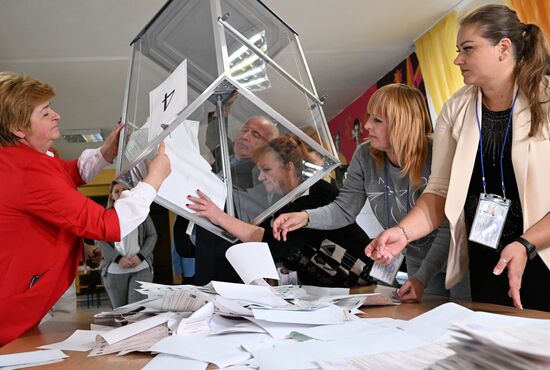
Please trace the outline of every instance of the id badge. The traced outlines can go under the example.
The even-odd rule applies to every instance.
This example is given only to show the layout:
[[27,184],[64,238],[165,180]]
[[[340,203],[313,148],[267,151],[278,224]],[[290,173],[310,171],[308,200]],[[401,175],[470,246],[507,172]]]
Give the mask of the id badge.
[[393,285],[393,283],[401,265],[405,255],[402,253],[393,258],[389,264],[385,265],[375,262],[372,267],[369,275],[372,277],[389,285]]
[[494,249],[498,248],[504,225],[510,206],[510,199],[504,199],[498,195],[481,193],[469,236],[469,240],[489,247]]

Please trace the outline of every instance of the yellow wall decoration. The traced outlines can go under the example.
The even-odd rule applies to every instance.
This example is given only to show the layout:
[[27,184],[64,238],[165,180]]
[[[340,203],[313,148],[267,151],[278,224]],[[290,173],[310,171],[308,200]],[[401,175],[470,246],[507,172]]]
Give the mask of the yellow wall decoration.
[[436,25],[416,41],[416,52],[424,79],[426,89],[432,100],[435,113],[439,114],[443,104],[449,98],[460,88],[464,85],[462,76],[458,67],[453,64],[453,61],[456,57],[456,38],[459,26],[456,12],[451,12]]
[[550,0],[508,0],[506,4],[515,10],[520,20],[524,23],[530,23],[538,25],[542,29],[546,36],[547,40],[550,40]]

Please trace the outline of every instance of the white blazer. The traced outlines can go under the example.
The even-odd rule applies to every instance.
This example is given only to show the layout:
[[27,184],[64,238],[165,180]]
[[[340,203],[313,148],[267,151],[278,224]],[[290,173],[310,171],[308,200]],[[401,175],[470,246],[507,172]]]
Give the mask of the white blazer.
[[[451,241],[447,266],[446,285],[448,289],[460,281],[468,267],[468,239],[463,210],[478,148],[479,134],[476,118],[476,108],[481,118],[481,104],[476,107],[476,95],[481,103],[481,89],[474,86],[465,86],[454,94],[444,105],[438,118],[435,130],[431,175],[425,192],[432,193],[446,197],[445,214],[450,223]],[[543,110],[546,118],[541,137],[529,137],[531,117],[526,96],[520,91],[515,104],[512,121],[512,159],[523,215],[523,228],[524,232],[550,212],[550,91],[542,91]],[[550,248],[538,252],[550,270]],[[514,89],[514,96],[518,89],[517,84]],[[549,246],[536,246],[540,248]]]

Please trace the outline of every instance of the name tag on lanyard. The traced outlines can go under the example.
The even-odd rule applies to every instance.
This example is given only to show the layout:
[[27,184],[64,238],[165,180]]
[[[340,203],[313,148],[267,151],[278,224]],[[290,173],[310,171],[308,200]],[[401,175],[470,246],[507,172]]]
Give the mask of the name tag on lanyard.
[[507,215],[510,207],[511,201],[494,194],[489,194],[481,193],[469,236],[469,240],[497,250],[502,233]]
[[486,185],[485,170],[483,156],[483,145],[481,124],[478,113],[478,97],[476,97],[476,119],[479,131],[479,143],[480,161],[482,173],[482,183],[484,191],[480,196],[476,211],[470,232],[469,240],[486,246],[496,250],[498,248],[507,215],[510,207],[511,201],[506,198],[503,163],[504,152],[509,130],[511,126],[515,103],[518,96],[519,89],[514,96],[500,155],[500,166],[501,184],[503,197],[493,194],[486,194]]

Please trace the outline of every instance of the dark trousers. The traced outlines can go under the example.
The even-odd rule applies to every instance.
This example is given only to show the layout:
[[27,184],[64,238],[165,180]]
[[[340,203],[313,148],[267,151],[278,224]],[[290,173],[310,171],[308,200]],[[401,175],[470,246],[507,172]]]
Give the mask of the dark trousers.
[[[472,299],[474,301],[493,303],[502,305],[513,306],[512,300],[508,295],[509,288],[507,272],[506,268],[499,276],[493,275],[493,270],[500,258],[500,253],[485,247],[470,242],[469,252],[470,254],[470,276]],[[545,286],[550,280],[550,271],[538,255],[532,260],[528,261],[522,279],[522,283],[520,292],[522,305],[526,309],[533,309],[546,311],[550,311],[550,294]]]
[[196,259],[194,282],[195,285],[204,285],[213,280],[227,282],[231,282],[242,283],[242,281],[225,256],[226,251],[234,244],[196,225],[196,247],[195,251]]

